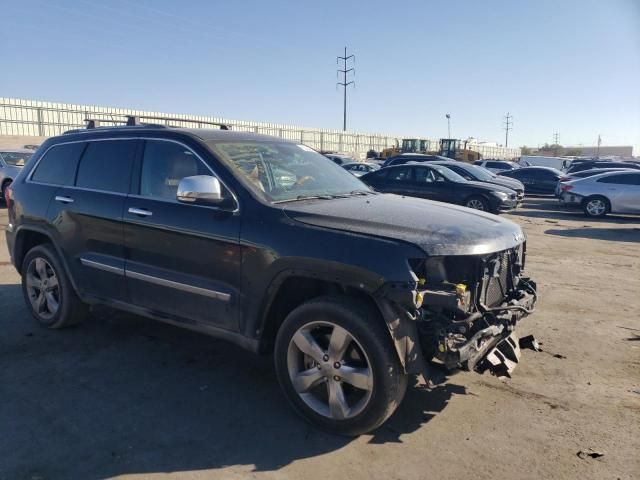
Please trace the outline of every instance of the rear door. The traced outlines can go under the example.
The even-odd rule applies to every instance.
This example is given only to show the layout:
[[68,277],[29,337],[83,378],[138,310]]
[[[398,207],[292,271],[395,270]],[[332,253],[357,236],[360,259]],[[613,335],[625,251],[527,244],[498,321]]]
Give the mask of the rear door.
[[[240,289],[241,252],[239,243],[240,227],[240,214],[212,207],[178,202],[175,195],[181,178],[197,175],[213,175],[212,171],[192,149],[180,142],[165,140],[145,140],[140,166],[136,170],[135,193],[129,196],[124,209],[127,287],[131,303],[160,314],[167,314],[182,320],[203,323],[230,330],[237,330],[237,317]],[[225,189],[222,194],[232,196],[231,192]]]
[[124,276],[124,254],[122,218],[125,198],[128,193],[134,157],[139,141],[111,139],[87,141],[78,165],[74,183],[63,187],[57,191],[48,212],[57,230],[59,242],[79,289],[84,293],[103,298],[122,301],[126,300]]

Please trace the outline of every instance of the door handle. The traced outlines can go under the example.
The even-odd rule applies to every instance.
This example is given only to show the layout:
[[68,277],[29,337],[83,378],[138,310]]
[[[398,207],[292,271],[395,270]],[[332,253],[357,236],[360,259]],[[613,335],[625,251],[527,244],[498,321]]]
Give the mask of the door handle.
[[66,196],[55,196],[55,200],[66,204],[73,203],[74,201],[74,199],[70,197]]
[[129,208],[128,211],[129,213],[134,214],[140,216],[151,216],[152,212],[145,209],[133,208]]

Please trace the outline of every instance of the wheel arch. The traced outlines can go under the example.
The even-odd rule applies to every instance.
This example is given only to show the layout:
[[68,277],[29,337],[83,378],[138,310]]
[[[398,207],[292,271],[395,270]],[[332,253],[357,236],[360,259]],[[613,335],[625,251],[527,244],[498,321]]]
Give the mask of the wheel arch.
[[352,298],[361,302],[368,308],[378,313],[386,328],[405,373],[422,373],[425,367],[421,349],[415,320],[406,308],[402,307],[398,301],[401,296],[405,296],[394,282],[384,283],[376,290],[369,290],[341,281],[334,277],[320,275],[316,272],[308,272],[296,270],[281,273],[272,283],[267,293],[268,297],[262,309],[262,317],[255,333],[259,336],[258,351],[263,354],[272,353],[277,332],[287,315],[297,307],[310,300],[327,295],[340,295]]
[[57,244],[53,240],[51,234],[44,229],[36,226],[24,226],[17,229],[15,236],[13,251],[13,262],[17,271],[21,274],[22,263],[27,253],[36,246],[43,244],[51,244],[58,255],[58,259],[62,265],[69,280],[76,294],[78,294],[78,289],[75,281],[66,262],[65,257]]
[[606,195],[600,194],[592,194],[587,196],[582,200],[583,201],[581,205],[583,209],[586,208],[587,203],[591,200],[597,198],[602,198],[605,202],[605,208],[606,206],[605,214],[607,213],[611,213],[612,209],[612,205],[611,201]]
[[261,353],[270,353],[273,349],[276,334],[280,326],[288,314],[297,307],[314,298],[329,295],[343,295],[358,299],[379,310],[373,297],[372,292],[365,289],[364,285],[355,286],[336,276],[324,275],[317,272],[297,269],[281,271],[272,281],[265,294],[265,298],[262,303],[261,316],[257,320],[256,333],[259,337],[259,349]]

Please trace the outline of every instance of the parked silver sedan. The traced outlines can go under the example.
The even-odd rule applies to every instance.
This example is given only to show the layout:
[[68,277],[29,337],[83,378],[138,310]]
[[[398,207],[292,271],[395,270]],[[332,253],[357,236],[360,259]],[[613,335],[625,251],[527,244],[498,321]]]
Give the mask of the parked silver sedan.
[[564,183],[561,187],[561,202],[568,206],[581,207],[586,215],[590,217],[603,217],[609,213],[617,213],[640,214],[640,171],[613,171]]
[[26,149],[2,149],[0,152],[0,173],[1,199],[4,200],[5,196],[5,191],[19,173],[24,165],[30,159],[34,152]]

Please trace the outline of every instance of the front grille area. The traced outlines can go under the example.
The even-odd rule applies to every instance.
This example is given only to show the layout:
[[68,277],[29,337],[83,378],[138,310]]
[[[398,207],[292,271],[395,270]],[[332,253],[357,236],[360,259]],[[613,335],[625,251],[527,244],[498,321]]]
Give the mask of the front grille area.
[[483,304],[489,307],[494,307],[500,305],[514,287],[516,271],[516,264],[519,260],[520,253],[522,246],[518,248],[500,252],[490,257],[486,260],[485,269],[483,296]]

